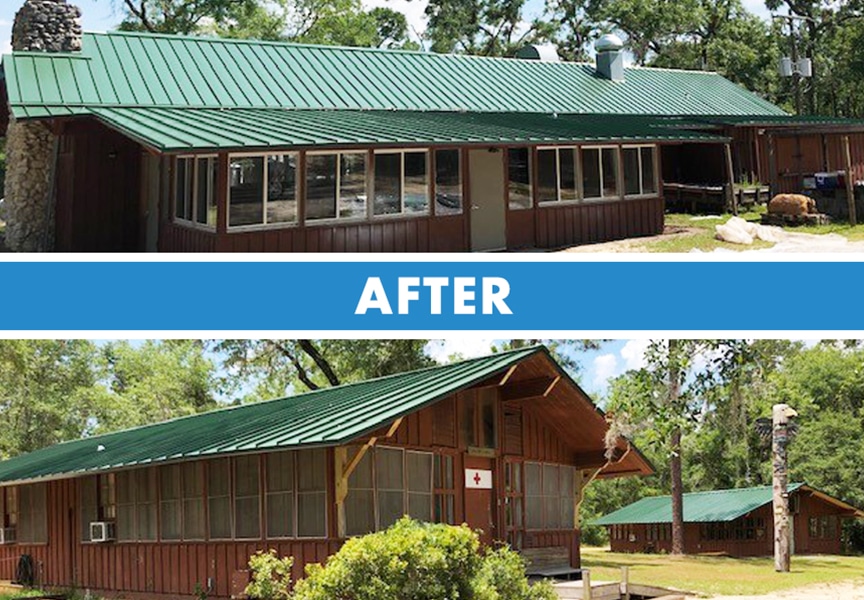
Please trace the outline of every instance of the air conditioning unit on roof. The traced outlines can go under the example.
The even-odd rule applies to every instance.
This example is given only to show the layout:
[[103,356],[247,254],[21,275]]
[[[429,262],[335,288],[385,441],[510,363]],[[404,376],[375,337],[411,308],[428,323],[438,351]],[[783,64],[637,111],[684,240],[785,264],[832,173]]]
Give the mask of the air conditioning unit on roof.
[[115,529],[115,523],[108,521],[102,521],[98,522],[90,522],[90,541],[95,542],[106,542],[115,540],[116,536]]

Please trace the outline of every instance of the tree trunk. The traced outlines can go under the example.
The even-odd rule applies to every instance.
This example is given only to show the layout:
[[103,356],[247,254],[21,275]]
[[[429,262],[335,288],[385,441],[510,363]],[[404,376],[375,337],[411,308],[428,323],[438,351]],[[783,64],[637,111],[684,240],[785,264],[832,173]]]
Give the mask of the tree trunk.
[[[672,544],[671,555],[682,555],[684,551],[683,489],[682,478],[681,439],[681,427],[676,427],[671,434],[670,445],[671,456],[670,460],[672,517]],[[678,341],[670,339],[668,348],[669,366],[669,405],[676,405],[680,394],[680,367]]]

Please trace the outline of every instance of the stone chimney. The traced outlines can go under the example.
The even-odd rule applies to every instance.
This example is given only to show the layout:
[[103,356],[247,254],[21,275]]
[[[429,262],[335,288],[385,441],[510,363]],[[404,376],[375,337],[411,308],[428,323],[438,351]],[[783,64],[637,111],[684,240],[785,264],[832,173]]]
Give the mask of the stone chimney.
[[597,72],[600,76],[613,81],[624,81],[623,48],[623,42],[615,34],[607,34],[600,37],[595,43],[594,47],[596,52]]
[[[7,130],[7,166],[4,209],[6,221],[6,244],[10,250],[24,252],[53,250],[54,234],[54,199],[53,180],[56,157],[57,138],[45,122],[11,120]],[[12,30],[12,51],[72,52],[81,50],[80,9],[61,0],[28,0],[16,14]]]

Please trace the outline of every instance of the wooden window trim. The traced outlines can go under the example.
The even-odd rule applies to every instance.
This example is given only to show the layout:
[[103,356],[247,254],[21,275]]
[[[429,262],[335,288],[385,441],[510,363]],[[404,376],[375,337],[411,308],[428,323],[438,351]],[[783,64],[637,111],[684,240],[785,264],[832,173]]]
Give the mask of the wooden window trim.
[[[287,150],[283,151],[263,153],[259,152],[237,152],[228,154],[228,162],[227,177],[225,181],[226,191],[226,233],[238,233],[290,228],[294,228],[300,226],[302,222],[301,212],[305,207],[300,198],[300,179],[306,176],[304,161],[301,161],[301,153],[296,150]],[[262,158],[262,223],[239,225],[231,225],[230,220],[231,198],[231,161],[235,158]],[[267,223],[268,162],[269,156],[284,156],[287,155],[296,155],[298,175],[295,179],[295,195],[298,205],[298,211],[297,218],[292,222],[285,222]]]

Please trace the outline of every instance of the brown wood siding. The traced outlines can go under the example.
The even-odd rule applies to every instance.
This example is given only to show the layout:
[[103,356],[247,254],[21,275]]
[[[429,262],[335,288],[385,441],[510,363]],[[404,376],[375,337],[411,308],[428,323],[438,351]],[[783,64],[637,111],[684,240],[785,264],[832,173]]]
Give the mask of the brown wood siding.
[[426,217],[414,218],[410,217],[333,225],[300,226],[218,234],[214,231],[206,231],[165,221],[160,228],[160,251],[183,252],[386,252],[452,252],[466,250],[467,225],[465,215]]
[[663,230],[664,214],[664,202],[662,197],[633,199],[611,202],[590,202],[557,206],[543,206],[536,208],[536,246],[543,248],[553,248],[571,245],[602,242],[625,238],[660,234]]
[[144,216],[139,202],[142,146],[89,118],[65,123],[59,131],[57,162],[55,174],[56,205],[55,212],[55,246],[58,251],[136,251],[144,249],[143,224]]

